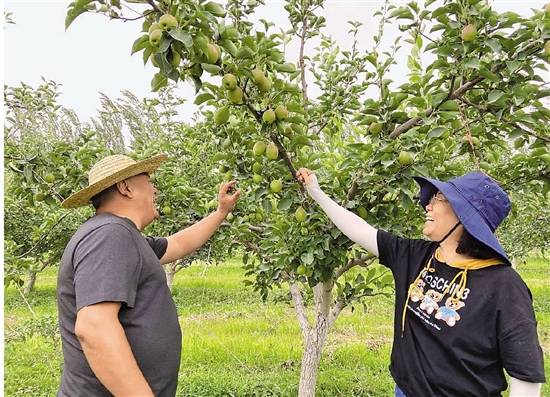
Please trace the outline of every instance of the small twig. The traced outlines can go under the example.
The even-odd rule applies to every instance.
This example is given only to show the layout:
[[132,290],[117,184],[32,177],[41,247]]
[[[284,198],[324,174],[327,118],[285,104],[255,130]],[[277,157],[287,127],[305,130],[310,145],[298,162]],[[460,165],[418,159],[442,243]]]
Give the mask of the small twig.
[[36,317],[36,313],[35,313],[30,305],[27,300],[20,288],[18,284],[15,284],[16,287],[25,303],[34,317]]

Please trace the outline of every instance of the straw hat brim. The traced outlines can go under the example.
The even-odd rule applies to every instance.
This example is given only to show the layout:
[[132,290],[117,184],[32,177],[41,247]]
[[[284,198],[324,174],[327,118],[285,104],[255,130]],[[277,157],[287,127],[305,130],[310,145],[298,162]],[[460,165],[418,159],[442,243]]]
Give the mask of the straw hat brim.
[[90,201],[92,197],[120,181],[145,172],[150,173],[154,172],[168,157],[164,154],[160,154],[145,160],[140,161],[114,173],[75,193],[70,196],[62,202],[62,207],[67,208],[76,208],[90,204]]

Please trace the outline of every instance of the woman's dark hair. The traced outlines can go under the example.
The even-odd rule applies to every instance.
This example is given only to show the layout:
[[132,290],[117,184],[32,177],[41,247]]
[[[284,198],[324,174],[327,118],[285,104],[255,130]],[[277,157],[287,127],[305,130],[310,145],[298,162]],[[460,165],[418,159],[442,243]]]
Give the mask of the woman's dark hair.
[[499,256],[495,251],[480,242],[476,239],[469,233],[468,233],[464,227],[462,235],[459,240],[456,252],[460,254],[464,254],[477,259],[487,259],[498,258]]
[[97,194],[91,198],[91,201],[94,208],[96,210],[110,198],[117,190],[116,184],[115,184]]

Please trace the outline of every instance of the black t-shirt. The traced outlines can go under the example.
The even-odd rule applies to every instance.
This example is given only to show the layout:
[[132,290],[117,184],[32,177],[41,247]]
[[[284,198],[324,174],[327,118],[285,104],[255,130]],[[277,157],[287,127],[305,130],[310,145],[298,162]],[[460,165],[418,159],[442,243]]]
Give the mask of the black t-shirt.
[[402,335],[402,315],[409,288],[436,249],[438,244],[427,241],[401,238],[379,229],[377,236],[380,262],[392,271],[395,281],[396,293],[394,319],[394,334],[390,370],[396,383],[408,397],[487,397],[500,396],[507,386],[503,369],[511,376],[520,380],[536,383],[545,382],[543,355],[538,340],[531,293],[516,271],[508,265],[497,265],[467,272],[467,283],[461,301],[453,303],[449,296],[457,286],[451,286],[450,290],[444,297],[442,293],[460,270],[434,259],[433,266],[436,270],[422,275],[408,302],[404,333]]
[[112,396],[94,375],[83,353],[82,348],[74,332],[76,313],[83,307],[102,302],[122,302],[118,316],[138,365],[156,397],[174,397],[176,392],[181,350],[181,333],[175,304],[167,286],[165,274],[159,261],[166,251],[168,241],[164,238],[143,237],[131,220],[108,214],[99,214],[84,223],[73,236],[64,251],[58,276],[57,292],[60,330],[64,360],[62,379],[58,396],[83,397]]

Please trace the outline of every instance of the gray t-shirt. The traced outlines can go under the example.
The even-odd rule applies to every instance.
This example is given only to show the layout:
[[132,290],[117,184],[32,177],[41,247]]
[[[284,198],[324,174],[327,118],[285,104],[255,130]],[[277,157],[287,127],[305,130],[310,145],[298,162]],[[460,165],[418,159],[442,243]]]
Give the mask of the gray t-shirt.
[[175,304],[167,286],[165,274],[159,261],[166,251],[168,241],[164,238],[144,237],[131,220],[110,214],[99,214],[86,221],[71,238],[63,254],[58,276],[57,297],[64,363],[61,384],[58,396],[82,396],[91,397],[112,395],[95,377],[85,357],[81,346],[74,332],[76,313],[83,307],[106,301],[123,303],[118,316],[140,369],[156,396],[175,397],[181,350],[181,333]]

